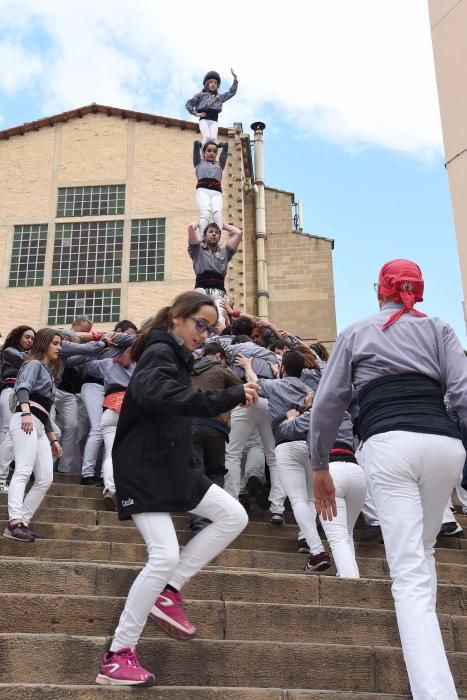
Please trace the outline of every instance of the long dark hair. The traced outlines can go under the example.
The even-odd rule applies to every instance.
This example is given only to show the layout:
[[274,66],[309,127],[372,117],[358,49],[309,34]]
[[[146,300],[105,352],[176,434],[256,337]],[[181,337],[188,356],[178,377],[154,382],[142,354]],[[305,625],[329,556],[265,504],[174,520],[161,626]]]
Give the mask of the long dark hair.
[[35,330],[31,327],[27,325],[20,325],[11,330],[7,336],[3,345],[2,351],[9,347],[12,347],[18,350],[23,350],[20,344],[21,337],[26,331],[30,330],[35,334]]
[[[29,362],[35,360],[43,361],[47,353],[50,344],[56,336],[61,339],[60,334],[54,329],[45,327],[41,329],[36,333],[33,344],[31,348],[30,353],[26,362]],[[50,366],[51,372],[54,376],[57,375],[60,368],[60,359],[50,361]]]
[[173,325],[173,318],[178,317],[187,318],[199,311],[202,306],[210,306],[215,309],[217,315],[217,308],[214,301],[211,297],[204,293],[193,291],[183,293],[176,297],[172,305],[164,307],[157,312],[156,316],[143,325],[140,331],[138,338],[132,346],[131,355],[132,361],[136,362],[141,355],[146,345],[149,334],[155,329],[169,331]]

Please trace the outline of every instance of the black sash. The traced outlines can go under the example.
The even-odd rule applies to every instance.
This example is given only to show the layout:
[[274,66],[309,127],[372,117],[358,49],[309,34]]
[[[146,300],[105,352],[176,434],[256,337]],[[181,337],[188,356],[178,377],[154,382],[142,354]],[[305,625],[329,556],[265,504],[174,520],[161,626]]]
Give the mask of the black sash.
[[358,393],[359,411],[359,433],[363,441],[376,434],[398,430],[443,435],[460,439],[460,432],[458,426],[448,415],[444,401],[443,393],[438,382],[428,376],[416,373],[402,373],[378,378],[367,383]]

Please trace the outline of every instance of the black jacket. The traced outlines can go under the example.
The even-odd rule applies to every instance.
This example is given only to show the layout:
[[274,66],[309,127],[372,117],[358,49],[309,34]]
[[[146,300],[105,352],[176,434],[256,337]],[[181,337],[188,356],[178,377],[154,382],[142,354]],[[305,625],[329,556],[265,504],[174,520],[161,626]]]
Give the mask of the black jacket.
[[205,476],[197,473],[190,466],[192,447],[191,418],[213,416],[229,410],[245,399],[243,386],[232,387],[221,391],[202,391],[191,386],[190,372],[192,361],[191,356],[168,332],[156,330],[149,335],[148,342],[139,360],[127,390],[120,415],[112,453],[119,519],[128,519],[133,513],[150,512],[183,512],[195,508],[203,498],[211,483]]

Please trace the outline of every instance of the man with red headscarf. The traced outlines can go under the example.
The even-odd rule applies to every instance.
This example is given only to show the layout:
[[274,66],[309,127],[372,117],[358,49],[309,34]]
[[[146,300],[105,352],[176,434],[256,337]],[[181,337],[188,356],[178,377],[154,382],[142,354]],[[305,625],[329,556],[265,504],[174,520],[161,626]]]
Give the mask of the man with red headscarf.
[[465,454],[457,425],[447,415],[443,397],[448,392],[450,405],[467,427],[467,366],[463,350],[451,327],[439,318],[431,318],[415,309],[414,305],[423,299],[424,285],[420,268],[411,261],[398,259],[387,263],[381,269],[377,288],[380,311],[348,327],[339,336],[315,397],[310,439],[317,512],[330,519],[336,514],[334,486],[329,471],[328,456],[344,413],[351,401],[353,386],[357,392],[360,411],[359,429],[363,445],[361,455],[369,491],[374,502],[381,526],[393,584],[392,589],[403,651],[414,700],[454,700],[458,698],[446,656],[436,613],[436,573],[433,547],[441,525],[443,511],[464,464]]

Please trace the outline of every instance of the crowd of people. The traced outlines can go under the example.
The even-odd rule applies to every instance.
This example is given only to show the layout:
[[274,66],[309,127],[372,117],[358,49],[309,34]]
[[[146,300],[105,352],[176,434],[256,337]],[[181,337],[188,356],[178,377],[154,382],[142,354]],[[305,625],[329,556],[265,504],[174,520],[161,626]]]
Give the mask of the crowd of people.
[[[225,288],[226,269],[242,240],[242,230],[223,221],[221,179],[227,156],[227,144],[216,144],[217,121],[223,102],[236,94],[237,77],[234,83],[228,92],[219,96],[220,76],[212,71],[205,76],[203,90],[186,103],[190,112],[198,117],[204,141],[193,144],[200,219],[188,226],[188,250],[196,276],[195,291],[185,292],[140,325],[124,319],[107,332],[94,332],[92,318],[78,315],[68,329],[16,327],[8,335],[1,350],[0,439],[0,491],[7,492],[9,521],[3,535],[24,544],[36,541],[32,521],[53,480],[53,472],[80,472],[82,485],[102,486],[105,508],[118,511],[120,520],[132,519],[148,548],[148,561],[132,585],[109,649],[104,653],[96,682],[105,685],[154,685],[156,676],[139,665],[135,650],[148,616],[175,638],[190,639],[197,631],[185,614],[181,587],[222,551],[245,529],[251,506],[270,511],[271,528],[282,527],[289,505],[297,523],[297,549],[304,554],[304,572],[326,572],[334,563],[337,577],[360,578],[354,543],[354,527],[361,512],[367,524],[362,538],[383,540],[391,574],[398,625],[413,697],[417,700],[453,700],[457,698],[436,615],[436,577],[434,547],[437,536],[459,537],[464,534],[453,512],[451,497],[455,488],[463,513],[467,512],[465,430],[467,423],[467,367],[465,354],[451,328],[440,319],[430,318],[413,307],[423,296],[423,279],[416,263],[396,259],[382,267],[376,287],[380,312],[344,330],[331,352],[322,342],[308,344],[290,330],[278,328],[273,322],[237,311]],[[187,512],[193,536],[180,553],[171,514]],[[223,230],[230,236],[225,246],[220,243]],[[321,528],[330,546],[324,547]]]

